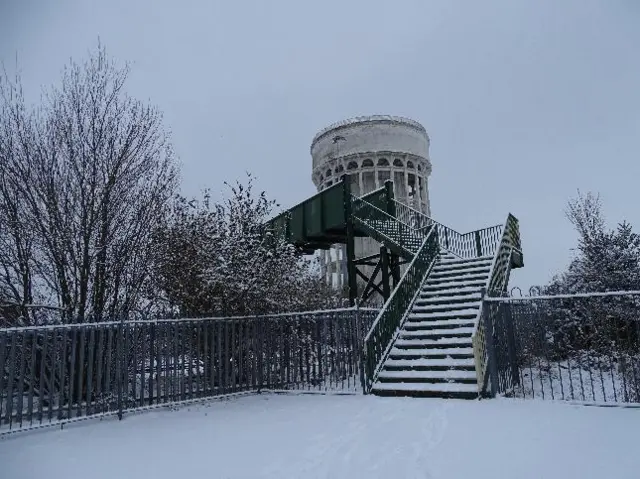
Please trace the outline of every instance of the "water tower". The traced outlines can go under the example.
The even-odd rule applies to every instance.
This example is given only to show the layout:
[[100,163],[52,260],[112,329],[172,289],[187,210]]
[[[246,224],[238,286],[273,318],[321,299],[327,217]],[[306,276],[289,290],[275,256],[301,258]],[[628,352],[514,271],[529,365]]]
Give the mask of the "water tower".
[[[385,181],[391,179],[394,185],[394,194],[397,199],[430,216],[430,205],[428,191],[428,178],[431,172],[431,163],[429,157],[429,138],[424,126],[413,120],[396,116],[377,115],[353,118],[332,124],[316,134],[311,145],[312,167],[312,179],[319,192],[339,181],[342,175],[349,174],[352,182],[351,190],[354,195],[362,195],[383,187]],[[335,245],[330,249],[322,252],[323,275],[335,287],[343,287],[347,279],[347,263],[344,245]],[[355,243],[356,258],[379,253],[379,244],[370,238],[356,238]]]

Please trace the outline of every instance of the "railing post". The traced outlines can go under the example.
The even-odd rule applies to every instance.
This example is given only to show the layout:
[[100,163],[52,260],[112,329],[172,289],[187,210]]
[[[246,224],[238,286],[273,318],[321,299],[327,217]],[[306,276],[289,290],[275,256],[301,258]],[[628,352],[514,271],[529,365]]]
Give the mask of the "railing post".
[[[150,371],[148,384],[149,390],[149,404],[153,405],[154,400],[153,393],[154,389],[153,372],[157,369],[157,365],[153,364],[154,359],[155,343],[155,325],[153,322],[149,324],[150,329],[149,360],[149,367]],[[146,357],[142,360],[146,362]],[[159,403],[159,397],[158,400]]]
[[351,306],[355,306],[358,297],[355,258],[354,229],[353,225],[351,187],[350,175],[345,175],[342,177],[343,189],[343,199],[344,215],[346,231],[346,249],[349,291],[349,301]]
[[118,417],[121,421],[123,417],[123,384],[124,366],[126,367],[124,359],[124,349],[123,345],[124,341],[124,316],[122,316],[119,323],[118,328],[117,350],[116,371],[117,380],[116,384],[117,390],[117,399]]
[[484,319],[484,333],[485,345],[487,356],[487,365],[490,383],[490,397],[495,397],[498,389],[498,374],[497,363],[493,333],[493,320],[490,313],[490,304],[486,299],[486,295],[483,293],[482,311],[482,315]]
[[364,346],[363,341],[363,330],[360,318],[359,304],[356,304],[355,311],[355,317],[356,325],[355,323],[356,339],[355,350],[357,355],[355,356],[359,358],[359,372],[362,389],[365,396],[368,393],[365,380],[365,361],[366,359]]
[[511,371],[513,386],[517,386],[519,383],[519,369],[517,361],[515,330],[513,322],[513,317],[510,303],[505,302],[500,305],[503,310],[506,333],[509,358],[509,363]]
[[396,218],[396,210],[394,201],[393,180],[386,180],[384,183],[385,191],[386,205],[387,213],[392,216]]
[[389,255],[386,247],[383,244],[380,248],[381,268],[382,275],[382,279],[383,297],[386,302],[389,298],[391,293],[390,288],[390,264]]
[[476,231],[475,232],[475,237],[476,249],[477,257],[481,257],[482,255],[482,248],[480,235],[480,231],[478,230]]

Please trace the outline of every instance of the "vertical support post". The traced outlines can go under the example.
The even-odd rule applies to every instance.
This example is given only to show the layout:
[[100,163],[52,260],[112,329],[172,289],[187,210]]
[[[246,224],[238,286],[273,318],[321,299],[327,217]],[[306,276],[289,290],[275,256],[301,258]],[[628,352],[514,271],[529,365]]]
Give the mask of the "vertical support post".
[[494,329],[493,325],[493,321],[490,315],[490,303],[486,299],[485,293],[483,294],[482,309],[482,315],[484,322],[484,333],[485,345],[487,356],[487,363],[490,385],[490,397],[495,397],[498,389],[498,373],[497,362],[493,333]]
[[124,315],[120,320],[118,328],[116,360],[116,370],[117,398],[118,417],[121,421],[123,417],[123,378],[124,370],[123,366],[127,367],[124,360]]
[[392,255],[392,271],[394,290],[396,286],[397,286],[401,279],[400,266],[400,260],[398,256],[396,255]]
[[511,306],[508,302],[500,303],[500,306],[503,310],[505,327],[507,338],[509,359],[509,363],[511,371],[513,386],[519,385],[519,368],[517,359],[516,340],[514,324]]
[[482,248],[480,236],[480,231],[475,231],[475,239],[476,247],[477,257],[481,257],[482,255]]
[[388,300],[391,294],[390,275],[390,260],[389,255],[387,249],[384,245],[381,245],[380,250],[380,255],[382,278],[382,283],[383,295],[385,302]]
[[[397,213],[394,200],[393,180],[386,180],[384,184],[386,201],[387,213],[391,216],[396,217]],[[388,262],[393,280],[393,288],[395,289],[400,280],[400,274],[399,257],[395,254],[391,252],[388,257]]]
[[386,203],[386,212],[390,215],[394,217],[396,216],[396,212],[394,200],[393,181],[391,180],[386,180],[384,183]]
[[[149,326],[150,330],[149,359],[149,380],[148,384],[149,390],[149,404],[153,406],[154,398],[154,387],[153,374],[157,369],[157,365],[154,364],[155,353],[155,336],[156,332],[154,323],[150,323]],[[146,358],[143,358],[146,364]],[[146,367],[142,369],[145,371]],[[159,397],[158,400],[159,403]]]
[[350,175],[342,175],[343,193],[343,199],[344,215],[346,230],[346,245],[347,265],[348,275],[349,297],[349,302],[351,306],[355,306],[358,297],[355,258],[355,253],[354,230],[352,211],[352,201]]

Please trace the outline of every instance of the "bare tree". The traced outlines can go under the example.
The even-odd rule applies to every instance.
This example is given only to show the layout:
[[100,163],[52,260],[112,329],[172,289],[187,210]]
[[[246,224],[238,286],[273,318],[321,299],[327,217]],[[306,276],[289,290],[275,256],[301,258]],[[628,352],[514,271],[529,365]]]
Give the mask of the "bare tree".
[[118,67],[108,58],[105,48],[100,45],[82,65],[73,61],[64,69],[61,86],[50,90],[44,95],[42,105],[36,109],[27,107],[19,80],[11,82],[6,73],[0,86],[0,238],[0,275],[0,289],[9,300],[25,308],[36,300],[58,308],[65,320],[87,321],[129,314],[144,304],[144,291],[149,279],[152,233],[167,213],[168,200],[175,194],[178,173],[172,148],[162,123],[162,116],[156,108],[129,97],[123,89],[130,70]]

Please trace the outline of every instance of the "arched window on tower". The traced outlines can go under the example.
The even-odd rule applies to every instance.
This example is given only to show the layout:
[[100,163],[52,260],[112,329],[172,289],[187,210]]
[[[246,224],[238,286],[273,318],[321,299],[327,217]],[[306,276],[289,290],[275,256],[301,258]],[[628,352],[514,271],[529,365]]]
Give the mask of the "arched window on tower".
[[393,165],[395,167],[403,167],[404,165],[401,159],[396,158],[395,160],[394,158]]
[[347,166],[347,170],[353,170],[358,169],[358,165],[356,161],[350,161]]
[[328,169],[325,174],[326,177],[330,177],[332,174],[332,173],[331,169]]
[[342,172],[344,171],[344,167],[342,165],[338,165],[335,169],[335,173],[337,174]]
[[380,158],[378,161],[378,166],[389,166],[389,161],[385,158]]
[[414,168],[414,166],[413,162],[409,160],[408,162],[407,160],[407,168],[412,169]]
[[365,159],[362,163],[362,167],[364,168],[369,167],[373,167],[374,165],[372,160],[370,159]]
[[418,171],[422,171],[422,168],[420,164],[419,163],[417,167]]

